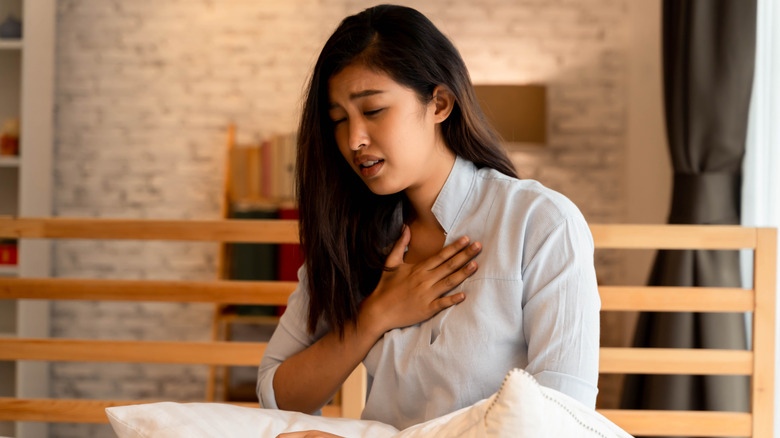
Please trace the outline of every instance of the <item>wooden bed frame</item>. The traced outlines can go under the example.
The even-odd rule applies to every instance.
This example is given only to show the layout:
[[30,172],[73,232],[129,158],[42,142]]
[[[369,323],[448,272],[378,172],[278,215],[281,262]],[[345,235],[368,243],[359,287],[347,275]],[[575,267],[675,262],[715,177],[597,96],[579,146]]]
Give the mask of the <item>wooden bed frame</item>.
[[[773,436],[775,295],[777,251],[777,229],[729,226],[637,225],[591,225],[597,248],[635,249],[749,249],[754,251],[754,289],[600,286],[603,311],[642,311],[753,312],[752,351],[684,349],[600,348],[600,372],[607,374],[723,374],[751,376],[751,411],[747,413],[680,411],[600,410],[604,415],[633,435],[684,436],[742,436],[769,438]],[[170,281],[0,277],[0,299],[67,300],[90,300],[283,305],[295,286],[294,282]],[[281,220],[245,220],[181,221],[0,217],[0,238],[63,239],[113,239],[284,243],[297,243],[297,222]],[[257,366],[266,346],[262,343],[126,341],[0,338],[0,360],[163,363]],[[0,397],[0,421],[107,422],[103,408],[149,401],[26,399]],[[341,405],[326,410],[325,415],[358,418],[365,392],[365,371],[361,365],[344,385]]]

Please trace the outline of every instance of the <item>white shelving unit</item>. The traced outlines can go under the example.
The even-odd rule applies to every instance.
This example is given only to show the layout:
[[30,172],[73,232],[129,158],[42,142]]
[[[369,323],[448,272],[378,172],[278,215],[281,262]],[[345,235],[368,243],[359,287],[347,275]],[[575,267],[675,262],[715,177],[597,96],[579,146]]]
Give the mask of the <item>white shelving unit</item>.
[[0,50],[21,50],[23,47],[23,40],[5,39],[0,39]]
[[17,276],[18,274],[18,266],[2,265],[0,265],[0,276]]
[[21,161],[19,157],[5,156],[0,156],[0,168],[18,168]]
[[[54,88],[54,55],[56,24],[56,0],[1,0],[0,5],[0,23],[10,15],[22,20],[23,35],[21,39],[0,39],[0,123],[9,118],[20,118],[20,152],[18,157],[0,156],[0,215],[12,215],[24,217],[51,217],[53,176],[52,163]],[[0,300],[0,337],[17,336],[35,338],[49,338],[49,302],[32,300]],[[49,391],[49,374],[46,362],[0,362],[0,396],[16,394],[20,398],[48,397]],[[0,276],[46,277],[51,275],[51,254],[50,243],[43,241],[23,240],[18,243],[18,266],[0,266]],[[48,436],[48,426],[44,423],[16,423],[0,422],[0,435],[21,438]]]

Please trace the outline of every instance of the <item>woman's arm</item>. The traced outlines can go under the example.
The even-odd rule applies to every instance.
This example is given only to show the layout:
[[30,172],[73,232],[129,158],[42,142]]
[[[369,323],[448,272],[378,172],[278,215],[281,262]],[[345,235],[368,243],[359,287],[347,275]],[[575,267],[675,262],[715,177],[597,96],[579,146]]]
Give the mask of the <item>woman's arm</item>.
[[524,331],[528,344],[528,364],[526,368],[542,385],[556,389],[590,406],[595,406],[597,391],[599,346],[599,315],[600,303],[593,259],[593,243],[587,224],[580,214],[572,214],[546,235],[536,251],[529,255],[530,260],[524,268],[523,277],[525,290],[524,303]]
[[346,325],[343,338],[334,329],[308,347],[284,360],[278,367],[273,378],[273,390],[277,407],[281,409],[312,413],[319,409],[330,400],[349,375],[386,331],[396,328],[409,326],[427,320],[442,310],[463,301],[466,297],[463,293],[442,297],[446,292],[456,287],[476,271],[476,263],[471,260],[482,250],[479,243],[469,244],[468,238],[464,237],[445,247],[433,257],[416,265],[404,264],[403,259],[404,250],[410,240],[410,230],[406,227],[387,259],[386,266],[390,269],[384,272],[375,290],[362,304],[356,322]]

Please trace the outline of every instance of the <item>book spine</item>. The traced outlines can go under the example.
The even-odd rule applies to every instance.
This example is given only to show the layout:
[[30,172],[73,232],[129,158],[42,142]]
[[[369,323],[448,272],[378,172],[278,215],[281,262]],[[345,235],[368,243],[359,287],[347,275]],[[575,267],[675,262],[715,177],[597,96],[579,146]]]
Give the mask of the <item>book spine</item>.
[[262,188],[261,192],[264,199],[273,199],[272,190],[272,146],[270,141],[267,140],[262,142],[261,147],[261,157],[262,168],[261,172],[262,178]]
[[[281,281],[298,281],[297,272],[304,262],[303,252],[299,244],[279,244],[277,252],[277,259],[278,263],[277,268],[277,279]],[[279,210],[278,215],[279,219],[292,219],[297,220],[299,217],[298,209],[294,207],[284,207]],[[276,310],[276,314],[280,316],[284,313],[285,306],[279,306]]]
[[[246,243],[235,243],[230,246],[231,256],[231,262],[230,278],[236,280],[263,281],[270,281],[275,279],[277,275],[277,250],[276,245],[270,244]],[[234,212],[233,217],[237,219],[273,219],[277,217],[277,212],[273,209],[263,209],[257,208]],[[236,307],[238,314],[267,315],[272,315],[276,313],[275,306],[248,306],[242,305]]]
[[297,148],[297,137],[295,133],[285,135],[284,148],[284,159],[282,165],[283,178],[282,179],[282,198],[290,200],[294,198],[296,156]]
[[262,160],[260,147],[258,144],[253,146],[247,147],[247,157],[246,157],[248,192],[249,199],[259,199],[261,196],[261,179],[263,174],[262,169]]

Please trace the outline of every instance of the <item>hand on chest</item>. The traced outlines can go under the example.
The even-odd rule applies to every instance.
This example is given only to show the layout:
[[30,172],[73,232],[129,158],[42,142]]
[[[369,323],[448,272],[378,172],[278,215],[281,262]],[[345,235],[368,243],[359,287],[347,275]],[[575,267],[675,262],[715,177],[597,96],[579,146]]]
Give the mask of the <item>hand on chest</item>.
[[411,241],[407,247],[404,259],[404,263],[414,264],[422,262],[436,255],[445,245],[446,236],[443,230],[431,229],[427,229],[414,223],[410,225],[411,235]]

